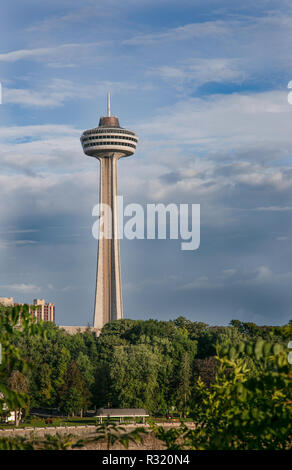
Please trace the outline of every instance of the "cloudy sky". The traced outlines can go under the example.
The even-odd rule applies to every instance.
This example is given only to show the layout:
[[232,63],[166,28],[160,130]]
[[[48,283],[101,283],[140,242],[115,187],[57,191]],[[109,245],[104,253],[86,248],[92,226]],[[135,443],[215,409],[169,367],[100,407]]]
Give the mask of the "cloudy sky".
[[17,301],[30,302],[36,297],[55,302],[58,324],[85,325],[92,321],[96,262],[96,241],[92,236],[92,209],[98,200],[98,162],[83,155],[79,139],[83,130],[94,127],[106,110],[106,91],[112,90],[112,113],[119,116],[121,125],[136,132],[141,139],[135,156],[119,161],[119,189],[126,203],[192,203],[201,205],[201,245],[197,251],[182,251],[177,240],[122,240],[121,247],[124,305],[124,316],[135,319],[155,318],[164,320],[183,315],[194,321],[204,321],[211,324],[227,324],[233,318],[265,324],[282,324],[290,320],[292,299],[291,227],[292,213],[292,106],[288,104],[288,83],[292,78],[292,7],[290,1],[188,0],[53,0],[49,2],[13,0],[2,5],[0,20],[0,78],[4,97],[0,106],[0,296],[13,296]]

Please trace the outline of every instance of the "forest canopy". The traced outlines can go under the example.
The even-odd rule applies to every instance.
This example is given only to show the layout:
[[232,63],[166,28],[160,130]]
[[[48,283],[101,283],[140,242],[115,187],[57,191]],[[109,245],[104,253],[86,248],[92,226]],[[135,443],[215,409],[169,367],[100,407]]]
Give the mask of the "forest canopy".
[[[265,359],[247,354],[249,346],[253,348],[260,341],[287,349],[287,344],[292,335],[292,323],[282,326],[264,326],[233,320],[229,326],[211,326],[201,322],[190,321],[183,317],[168,321],[123,319],[106,324],[98,338],[89,329],[85,332],[71,335],[52,323],[42,323],[43,335],[29,335],[23,331],[12,337],[12,341],[20,350],[23,357],[30,367],[22,371],[12,371],[8,380],[21,385],[29,397],[28,409],[33,407],[58,408],[64,415],[77,414],[82,410],[102,407],[131,408],[146,408],[152,416],[162,416],[173,410],[183,416],[193,413],[194,387],[199,378],[208,388],[214,383],[218,367],[216,356],[218,349],[229,348],[229,354],[244,356],[249,370],[249,375],[256,377],[265,366]],[[1,308],[0,316],[7,315],[7,308]]]

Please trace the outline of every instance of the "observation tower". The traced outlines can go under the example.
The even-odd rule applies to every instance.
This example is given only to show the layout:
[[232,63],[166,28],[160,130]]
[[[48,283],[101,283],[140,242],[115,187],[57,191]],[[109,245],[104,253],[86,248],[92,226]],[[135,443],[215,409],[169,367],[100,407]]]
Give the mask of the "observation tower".
[[117,190],[117,162],[120,158],[129,156],[134,154],[138,140],[135,133],[120,127],[118,117],[111,116],[110,101],[110,93],[108,93],[107,106],[107,116],[101,117],[98,127],[84,131],[80,139],[85,155],[97,158],[100,162],[100,205],[105,204],[110,207],[110,211],[103,211],[103,216],[100,220],[99,225],[100,234],[111,234],[111,239],[104,236],[99,236],[98,245],[97,268],[95,300],[93,328],[100,329],[108,322],[123,318],[122,287],[121,281],[120,248],[118,233]]

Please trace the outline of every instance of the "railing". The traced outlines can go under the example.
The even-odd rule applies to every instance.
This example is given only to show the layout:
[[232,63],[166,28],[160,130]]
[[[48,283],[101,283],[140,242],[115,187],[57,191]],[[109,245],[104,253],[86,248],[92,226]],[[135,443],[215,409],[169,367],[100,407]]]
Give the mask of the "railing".
[[83,134],[84,135],[94,134],[97,133],[101,134],[110,133],[119,133],[131,135],[135,136],[136,135],[135,133],[131,131],[125,130],[122,127],[121,129],[115,128],[102,128],[104,129],[99,128],[95,128],[93,129],[84,131]]

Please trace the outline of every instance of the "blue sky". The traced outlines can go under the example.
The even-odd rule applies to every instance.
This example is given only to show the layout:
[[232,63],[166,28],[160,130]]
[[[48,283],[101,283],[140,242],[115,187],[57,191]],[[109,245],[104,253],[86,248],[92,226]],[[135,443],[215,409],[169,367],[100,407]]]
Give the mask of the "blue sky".
[[30,302],[38,296],[56,302],[57,323],[82,325],[92,321],[96,259],[96,243],[91,234],[92,208],[98,199],[98,163],[82,154],[79,138],[84,129],[95,127],[106,106],[106,93],[110,88],[112,95],[112,111],[119,116],[121,125],[138,133],[140,140],[135,156],[119,162],[119,189],[126,202],[153,203],[201,203],[201,246],[194,252],[181,252],[179,241],[122,240],[121,250],[125,316],[134,319],[158,318],[167,319],[183,315],[191,319],[216,324],[226,324],[233,318],[265,324],[281,324],[289,321],[292,299],[291,236],[292,142],[291,135],[292,107],[287,100],[287,84],[292,78],[291,46],[292,38],[292,10],[290,1],[225,1],[167,0],[81,1],[63,0],[46,2],[11,0],[2,9],[0,19],[0,79],[3,89],[3,103],[0,107],[0,221],[0,296],[13,296],[19,301]]

